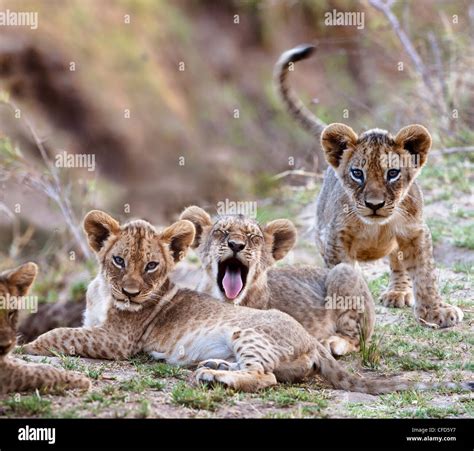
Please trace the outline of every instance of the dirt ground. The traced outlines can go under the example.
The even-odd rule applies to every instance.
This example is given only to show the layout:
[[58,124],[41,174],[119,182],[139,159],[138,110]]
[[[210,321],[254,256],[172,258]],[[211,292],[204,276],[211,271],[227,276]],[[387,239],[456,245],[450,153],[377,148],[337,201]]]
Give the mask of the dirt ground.
[[[42,358],[20,355],[24,360],[48,362],[63,368],[84,372],[94,381],[90,393],[32,394],[0,396],[0,417],[79,417],[182,418],[186,417],[273,418],[325,417],[336,418],[468,418],[474,415],[474,397],[471,392],[443,389],[422,392],[410,391],[379,396],[332,390],[323,381],[315,380],[296,385],[281,385],[256,394],[240,394],[219,387],[211,389],[191,384],[192,372],[152,361],[143,354],[124,362],[112,362],[66,357]],[[378,296],[387,284],[388,264],[384,261],[361,265],[376,301],[377,325],[370,350],[341,358],[340,362],[351,371],[369,376],[400,376],[408,380],[432,382],[473,380],[473,332],[474,306],[473,267],[474,263],[473,200],[469,190],[464,190],[463,179],[449,180],[449,186],[440,194],[433,175],[428,171],[421,181],[425,191],[425,215],[433,234],[440,289],[445,300],[460,307],[465,314],[463,323],[451,329],[433,330],[417,323],[410,309],[389,309],[379,305]],[[316,183],[311,189],[291,189],[280,194],[295,201],[291,210],[283,212],[277,204],[265,217],[287,216],[294,219],[300,231],[298,246],[285,263],[320,263],[312,241],[315,208],[314,199],[319,187]],[[191,283],[196,276],[196,259],[191,257],[181,269]]]

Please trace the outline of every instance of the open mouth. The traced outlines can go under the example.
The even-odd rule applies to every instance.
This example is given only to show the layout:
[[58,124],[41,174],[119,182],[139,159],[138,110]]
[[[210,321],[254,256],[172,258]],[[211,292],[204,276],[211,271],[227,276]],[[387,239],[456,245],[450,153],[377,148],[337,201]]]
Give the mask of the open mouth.
[[219,263],[218,268],[217,282],[220,289],[229,300],[235,300],[245,287],[248,273],[248,267],[242,263],[239,259],[232,257]]

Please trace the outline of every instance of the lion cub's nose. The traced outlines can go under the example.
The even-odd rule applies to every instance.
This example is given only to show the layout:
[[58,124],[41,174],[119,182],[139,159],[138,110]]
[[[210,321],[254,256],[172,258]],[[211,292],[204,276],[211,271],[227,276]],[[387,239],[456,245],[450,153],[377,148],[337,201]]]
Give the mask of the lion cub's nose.
[[365,203],[366,207],[370,208],[374,213],[385,205],[385,201],[372,201],[372,199],[370,203],[370,201],[365,201]]
[[245,247],[245,242],[236,240],[229,240],[228,243],[229,248],[234,252],[236,253],[244,249]]
[[141,292],[138,288],[132,287],[123,287],[122,290],[123,294],[124,294],[129,297],[133,297],[137,296]]

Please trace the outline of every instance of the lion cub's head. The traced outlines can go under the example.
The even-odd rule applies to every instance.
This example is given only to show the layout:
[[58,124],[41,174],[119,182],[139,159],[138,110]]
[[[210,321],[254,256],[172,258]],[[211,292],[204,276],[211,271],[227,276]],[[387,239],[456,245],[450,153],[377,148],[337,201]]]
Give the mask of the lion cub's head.
[[181,215],[180,219],[192,221],[196,229],[196,236],[192,246],[196,248],[205,270],[217,288],[214,292],[223,300],[239,304],[245,297],[248,291],[255,287],[269,268],[278,260],[282,259],[294,245],[296,240],[296,230],[292,222],[285,219],[281,219],[270,222],[264,226],[260,226],[257,222],[242,215],[230,215],[219,217],[213,222],[208,214],[199,207],[193,206],[187,208]]
[[388,222],[399,209],[400,203],[406,196],[411,185],[426,161],[432,142],[430,135],[426,128],[420,125],[412,125],[402,128],[395,137],[383,130],[377,129],[370,130],[358,136],[348,125],[335,123],[326,127],[321,136],[321,141],[327,161],[334,169],[345,190],[353,204],[347,207],[365,222],[382,224]]
[[0,358],[6,355],[12,350],[16,343],[16,333],[19,311],[14,305],[17,299],[27,294],[36,277],[38,270],[37,265],[30,262],[13,269],[0,273]]
[[101,211],[94,210],[88,213],[84,220],[84,228],[88,238],[89,244],[96,254],[101,265],[101,272],[108,284],[112,295],[118,308],[135,311],[140,310],[144,302],[151,300],[159,294],[159,290],[167,280],[169,273],[176,263],[184,257],[194,239],[195,231],[193,224],[188,221],[182,220],[175,223],[162,231],[158,231],[148,222],[141,220],[132,221],[123,225],[107,214]]

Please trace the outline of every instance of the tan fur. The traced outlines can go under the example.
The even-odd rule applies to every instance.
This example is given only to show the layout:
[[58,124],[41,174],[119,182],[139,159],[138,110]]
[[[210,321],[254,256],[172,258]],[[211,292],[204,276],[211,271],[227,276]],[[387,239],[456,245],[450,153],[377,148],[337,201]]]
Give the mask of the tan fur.
[[[61,371],[49,365],[24,363],[24,361],[11,357],[9,354],[16,344],[16,328],[19,313],[17,309],[0,309],[0,394],[38,389],[51,390],[71,389],[78,388],[87,390],[90,386],[90,382],[85,376],[67,371]],[[0,274],[0,298],[4,301],[8,299],[12,300],[26,295],[37,274],[37,266],[33,263],[28,263]]]
[[[197,231],[194,245],[201,260],[205,274],[200,285],[199,289],[225,302],[261,309],[278,309],[290,315],[303,325],[308,332],[322,342],[335,355],[342,355],[359,349],[361,332],[369,340],[373,330],[375,314],[372,296],[361,274],[348,264],[341,264],[332,269],[301,266],[273,267],[275,262],[285,257],[296,241],[296,230],[291,221],[282,219],[260,226],[256,221],[241,215],[231,215],[218,217],[214,222],[205,211],[194,205],[184,210],[180,218],[193,222]],[[237,260],[242,264],[241,272],[247,272],[243,289],[235,299],[228,299],[222,285],[223,271],[227,264]],[[241,242],[242,250],[232,250],[230,243]],[[353,303],[345,308],[342,302]]]
[[[408,383],[392,380],[369,380],[347,373],[321,344],[306,332],[296,320],[277,310],[263,311],[251,308],[232,306],[214,299],[205,294],[175,287],[169,280],[169,274],[175,264],[176,256],[182,255],[194,240],[195,231],[191,222],[182,219],[160,233],[145,221],[136,221],[125,225],[105,237],[100,226],[88,230],[93,234],[99,233],[102,238],[95,236],[89,237],[90,242],[100,244],[95,247],[101,265],[100,272],[108,287],[109,299],[98,299],[97,302],[106,302],[109,306],[104,323],[100,326],[77,328],[60,328],[46,333],[25,347],[25,351],[33,354],[48,355],[53,351],[93,358],[125,359],[141,351],[150,352],[156,359],[165,359],[168,363],[188,366],[200,365],[195,374],[197,382],[220,383],[238,390],[253,391],[275,384],[277,380],[288,381],[300,380],[316,373],[320,374],[335,387],[348,390],[377,393],[408,388]],[[125,285],[119,280],[129,276],[127,265],[144,268],[150,260],[159,262],[160,270],[153,273],[152,280],[141,286],[152,286],[146,297],[138,296],[132,301],[126,302],[118,288]],[[125,259],[125,267],[119,275],[110,260],[119,254]],[[93,213],[96,217],[109,223],[109,218]]]
[[[329,164],[318,200],[317,211],[318,243],[327,266],[332,267],[342,262],[369,261],[388,256],[390,260],[391,274],[388,290],[381,296],[384,306],[399,307],[413,304],[412,288],[414,293],[415,315],[424,324],[448,327],[462,321],[463,313],[459,308],[443,302],[438,290],[432,250],[431,234],[423,219],[423,199],[420,187],[415,180],[426,161],[431,145],[431,135],[422,125],[411,125],[403,128],[394,137],[386,131],[377,129],[370,130],[358,136],[351,128],[343,124],[332,124],[323,129],[319,128],[313,130],[316,137],[321,139],[322,146]],[[291,114],[301,122],[322,124],[308,109],[300,110],[291,97],[286,96],[285,101]],[[311,53],[304,47],[285,52],[285,60],[277,65],[277,70],[287,73],[289,64],[307,57]],[[292,92],[286,85],[286,78],[282,76],[280,93]],[[357,180],[357,173],[363,175]]]

